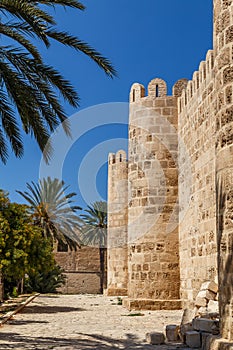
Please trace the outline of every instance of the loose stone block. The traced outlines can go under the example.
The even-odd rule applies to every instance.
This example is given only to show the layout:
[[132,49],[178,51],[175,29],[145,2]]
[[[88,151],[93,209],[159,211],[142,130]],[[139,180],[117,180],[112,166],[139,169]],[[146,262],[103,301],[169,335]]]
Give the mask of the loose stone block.
[[185,343],[186,335],[187,332],[189,331],[193,331],[192,323],[186,323],[188,324],[184,324],[180,326],[179,335],[180,338],[183,343]]
[[201,333],[201,338],[202,350],[203,350],[207,349],[206,344],[207,346],[207,340],[209,336],[210,338],[210,333],[204,332]]
[[208,312],[213,313],[219,313],[219,302],[217,301],[210,300],[208,304]]
[[197,298],[206,298],[208,300],[215,300],[216,296],[216,293],[212,292],[208,290],[203,290],[199,292],[197,296]]
[[200,307],[206,307],[207,305],[207,299],[204,297],[197,297],[195,301],[195,306]]
[[203,332],[207,332],[213,334],[217,334],[217,333],[219,330],[219,321],[215,320],[208,319],[202,318],[197,318],[193,320],[193,326],[194,330],[197,330]]
[[178,332],[179,330],[179,326],[175,325],[167,325],[166,328],[166,335],[167,341],[172,341],[170,342],[177,341],[179,340],[179,336]]
[[199,348],[201,345],[201,336],[199,332],[195,331],[188,331],[186,334],[186,344],[191,348]]
[[151,333],[147,333],[146,336],[146,341],[150,344],[155,345],[159,345],[164,343],[165,339],[165,337],[163,333],[158,332],[155,332]]
[[201,287],[201,291],[206,290],[213,291],[211,292],[217,293],[218,291],[218,287],[217,283],[216,283],[213,281],[207,281],[209,282],[204,282]]

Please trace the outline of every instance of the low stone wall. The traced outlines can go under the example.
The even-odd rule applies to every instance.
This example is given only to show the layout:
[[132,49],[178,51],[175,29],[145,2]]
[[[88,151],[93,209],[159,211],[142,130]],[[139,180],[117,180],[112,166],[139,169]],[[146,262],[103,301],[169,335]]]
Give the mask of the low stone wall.
[[77,251],[57,252],[55,250],[55,258],[59,266],[60,266],[64,269],[66,277],[66,284],[59,289],[60,292],[66,294],[82,294],[86,293],[91,294],[97,294],[102,292],[102,288],[106,288],[106,251],[104,257],[104,271],[101,271],[100,252],[99,247],[83,247],[82,245],[81,249],[77,249]]
[[100,275],[99,273],[91,272],[90,273],[84,272],[67,272],[65,273],[66,277],[66,283],[58,290],[63,294],[98,294],[101,292],[100,287]]

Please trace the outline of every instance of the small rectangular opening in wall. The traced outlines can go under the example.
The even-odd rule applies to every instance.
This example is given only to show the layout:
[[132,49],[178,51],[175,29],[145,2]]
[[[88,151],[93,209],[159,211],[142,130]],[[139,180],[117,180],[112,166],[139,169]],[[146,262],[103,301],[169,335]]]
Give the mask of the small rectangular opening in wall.
[[155,95],[157,97],[159,97],[159,86],[160,85],[156,84],[156,88]]
[[147,142],[151,142],[152,140],[152,135],[150,134],[151,135],[147,135]]
[[132,100],[132,102],[135,102],[135,89],[133,89]]
[[203,70],[203,79],[206,79],[206,67],[204,65]]

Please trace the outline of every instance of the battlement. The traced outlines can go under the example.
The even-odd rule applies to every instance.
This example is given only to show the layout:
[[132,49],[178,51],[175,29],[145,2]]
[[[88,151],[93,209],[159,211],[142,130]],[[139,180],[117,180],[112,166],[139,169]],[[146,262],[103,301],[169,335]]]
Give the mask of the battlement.
[[199,70],[194,72],[192,80],[188,81],[186,86],[183,90],[179,99],[178,106],[178,113],[182,112],[183,110],[189,103],[193,98],[197,99],[197,94],[201,91],[203,91],[213,78],[214,59],[214,55],[213,50],[209,50],[207,53],[205,61],[200,62],[199,69]]
[[122,163],[127,163],[127,156],[125,151],[123,150],[119,150],[116,154],[114,153],[109,153],[108,160],[109,165],[117,164]]
[[[130,92],[130,96],[129,99],[130,103],[136,103],[142,100],[142,99],[146,99],[153,100],[159,98],[165,98],[168,96],[167,93],[167,84],[163,79],[159,78],[154,78],[156,79],[152,79],[148,85],[147,90],[148,93],[146,97],[146,90],[144,86],[142,84],[138,83],[134,83],[131,88]],[[173,88],[173,92],[172,96],[175,97],[180,97],[183,89],[186,87],[188,80],[186,79],[180,79],[174,84]]]

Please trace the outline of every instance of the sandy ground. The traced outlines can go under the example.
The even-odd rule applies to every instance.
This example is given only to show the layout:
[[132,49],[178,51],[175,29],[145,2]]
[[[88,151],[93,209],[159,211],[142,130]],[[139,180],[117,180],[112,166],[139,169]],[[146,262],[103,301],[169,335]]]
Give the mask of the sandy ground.
[[60,295],[45,296],[41,295],[26,307],[23,312],[18,314],[10,321],[0,329],[0,349],[61,349],[65,350],[78,349],[83,350],[94,349],[99,350],[122,349],[134,350],[153,349],[169,350],[178,348],[180,345],[172,344],[160,346],[154,346],[150,345],[145,342],[145,336],[147,332],[164,331],[167,324],[179,324],[181,317],[181,311],[142,311],[142,316],[128,316],[136,312],[130,311],[117,304],[117,298],[97,295]]

